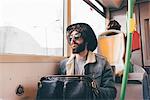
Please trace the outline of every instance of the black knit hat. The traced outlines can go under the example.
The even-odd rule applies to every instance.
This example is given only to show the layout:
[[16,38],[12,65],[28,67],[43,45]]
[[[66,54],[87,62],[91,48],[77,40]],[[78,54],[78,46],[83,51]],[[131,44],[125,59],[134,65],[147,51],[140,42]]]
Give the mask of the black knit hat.
[[121,30],[121,25],[119,24],[120,23],[115,20],[111,20],[108,25],[107,28],[108,30],[113,29],[117,30]]
[[96,49],[97,45],[97,39],[95,34],[93,30],[88,24],[84,23],[75,23],[77,24],[72,24],[68,26],[66,30],[67,32],[67,37],[69,35],[74,31],[80,32],[82,36],[86,43],[87,42],[88,43],[87,48],[88,50],[93,51]]

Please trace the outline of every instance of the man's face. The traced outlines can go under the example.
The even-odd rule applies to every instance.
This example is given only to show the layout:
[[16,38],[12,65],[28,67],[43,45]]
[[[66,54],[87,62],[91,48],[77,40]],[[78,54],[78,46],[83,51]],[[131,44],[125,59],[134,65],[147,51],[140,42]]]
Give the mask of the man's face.
[[68,42],[72,49],[72,52],[75,53],[79,53],[85,50],[86,46],[85,42],[81,35],[82,34],[76,31],[73,31],[72,33],[68,35]]

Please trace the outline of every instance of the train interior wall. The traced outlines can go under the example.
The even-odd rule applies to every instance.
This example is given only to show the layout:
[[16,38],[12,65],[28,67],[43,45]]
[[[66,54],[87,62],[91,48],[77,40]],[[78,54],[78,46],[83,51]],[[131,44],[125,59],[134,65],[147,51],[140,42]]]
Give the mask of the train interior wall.
[[[132,52],[131,57],[131,63],[133,64],[133,68],[135,68],[137,66],[142,68],[146,71],[147,77],[146,84],[148,84],[146,89],[144,90],[143,91],[143,86],[139,84],[129,84],[127,85],[127,89],[126,93],[127,93],[126,97],[128,97],[128,99],[126,98],[126,100],[141,100],[143,99],[144,95],[148,93],[149,95],[150,79],[150,40],[148,38],[150,35],[150,20],[149,22],[150,16],[150,2],[148,1],[149,2],[145,2],[138,4],[137,2],[134,8],[134,16],[136,20],[135,19],[136,25],[136,31],[139,33],[140,37],[141,48]],[[114,19],[118,21],[120,23],[121,27],[121,32],[122,30],[125,34],[126,32],[126,20],[122,20],[122,19],[126,19],[127,7],[125,6],[119,10],[115,10],[110,12],[110,19]],[[141,83],[144,85],[145,85],[145,83]],[[132,99],[133,95],[135,95],[134,98],[133,97]],[[128,93],[129,93],[131,94],[128,95]],[[141,95],[142,93],[143,95]],[[130,99],[130,95],[131,97]],[[142,98],[140,97],[142,96]]]
[[38,81],[39,81],[41,77],[52,74],[56,74],[57,72],[58,65],[61,59],[62,61],[63,57],[53,57],[35,56],[16,55],[1,55],[0,58],[0,100],[35,100],[38,86]]
[[[141,44],[141,48],[138,50],[133,51],[131,57],[131,62],[136,65],[140,66],[145,67],[148,69],[150,66],[150,59],[149,59],[150,57],[149,52],[150,54],[149,50],[150,50],[149,44],[150,46],[150,40],[145,38],[148,37],[150,33],[149,34],[150,26],[148,22],[148,25],[146,26],[149,26],[147,30],[145,27],[146,27],[145,22],[147,19],[148,21],[149,23],[150,16],[150,11],[149,13],[150,7],[150,2],[142,2],[144,3],[136,4],[134,8],[134,13],[133,17],[137,20],[135,20],[136,24],[136,31],[139,33],[141,41],[140,40]],[[121,31],[125,33],[127,33],[126,30],[126,20],[122,20],[122,19],[126,19],[127,7],[125,6],[123,7],[121,7],[123,8],[119,10],[115,10],[110,13],[110,19],[114,19],[118,21],[120,23],[121,27]],[[148,10],[145,10],[146,9]]]

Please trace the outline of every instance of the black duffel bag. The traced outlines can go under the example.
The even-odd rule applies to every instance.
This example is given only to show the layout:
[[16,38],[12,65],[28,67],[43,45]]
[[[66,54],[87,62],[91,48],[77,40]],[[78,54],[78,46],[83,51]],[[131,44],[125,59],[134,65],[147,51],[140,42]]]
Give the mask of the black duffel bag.
[[41,78],[40,82],[38,84],[38,89],[36,99],[39,100],[92,100],[93,98],[93,88],[91,82],[92,84],[92,79],[87,76],[83,75],[85,76],[79,75],[72,76],[62,75],[52,75],[50,76],[46,76]]

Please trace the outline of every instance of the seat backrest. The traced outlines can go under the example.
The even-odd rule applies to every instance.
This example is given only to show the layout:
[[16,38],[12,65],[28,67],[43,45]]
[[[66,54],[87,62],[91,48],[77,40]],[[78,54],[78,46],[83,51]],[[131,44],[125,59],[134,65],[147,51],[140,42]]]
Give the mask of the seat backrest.
[[115,73],[117,73],[122,70],[123,70],[124,65],[124,61],[123,59],[125,52],[125,42],[124,33],[120,32],[122,31],[114,30],[108,30],[108,31],[101,33],[98,38],[98,53],[101,55],[105,56],[109,62],[112,66],[115,66]]

